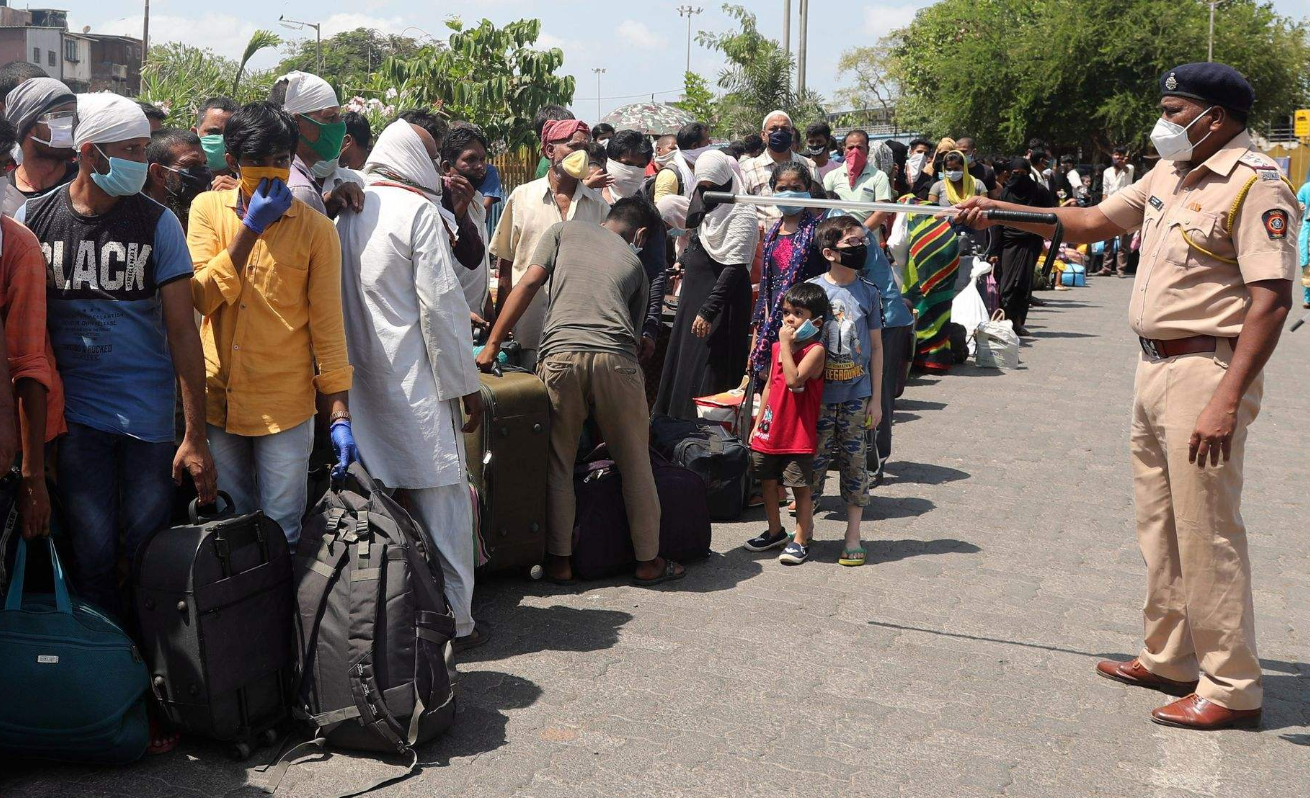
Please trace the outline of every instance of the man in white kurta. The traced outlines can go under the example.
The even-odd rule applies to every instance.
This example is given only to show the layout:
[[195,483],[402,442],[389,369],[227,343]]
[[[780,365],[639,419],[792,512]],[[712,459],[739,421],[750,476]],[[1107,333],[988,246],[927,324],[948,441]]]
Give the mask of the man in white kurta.
[[405,489],[416,520],[429,536],[443,566],[446,594],[456,617],[458,651],[486,638],[475,631],[471,611],[476,553],[470,492],[464,462],[462,401],[473,429],[481,415],[478,373],[473,363],[469,311],[456,272],[452,244],[457,222],[440,205],[441,181],[432,160],[437,154],[436,143],[427,132],[402,120],[392,124],[380,135],[365,167],[365,199],[363,212],[343,212],[337,224],[342,246],[343,307],[348,350],[359,362],[350,397],[356,439],[369,443],[359,451],[366,470],[390,488]]

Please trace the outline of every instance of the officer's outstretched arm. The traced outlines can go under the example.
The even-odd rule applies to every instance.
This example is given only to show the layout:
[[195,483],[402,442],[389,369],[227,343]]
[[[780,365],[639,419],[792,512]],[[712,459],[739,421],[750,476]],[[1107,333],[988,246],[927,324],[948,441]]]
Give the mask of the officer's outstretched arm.
[[[961,212],[955,221],[976,229],[984,229],[1000,223],[987,219],[985,211],[992,209],[1002,210],[1051,212],[1055,214],[1063,226],[1064,241],[1073,244],[1087,243],[1110,239],[1127,231],[1111,221],[1098,207],[1033,208],[1028,206],[1004,202],[986,197],[973,197],[955,207]],[[1053,234],[1054,226],[1047,224],[1004,222],[1006,226],[1048,237]]]

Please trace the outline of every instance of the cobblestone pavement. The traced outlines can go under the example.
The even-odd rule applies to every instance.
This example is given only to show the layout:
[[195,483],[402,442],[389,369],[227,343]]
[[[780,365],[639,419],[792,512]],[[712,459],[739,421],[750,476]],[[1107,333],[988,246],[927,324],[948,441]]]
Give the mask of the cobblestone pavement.
[[[1163,697],[1096,678],[1092,667],[1100,656],[1131,656],[1139,643],[1144,571],[1134,540],[1126,439],[1136,344],[1124,322],[1129,283],[1100,277],[1087,290],[1041,294],[1048,307],[1034,311],[1021,370],[1006,374],[969,369],[912,383],[897,410],[894,461],[865,524],[871,564],[858,570],[837,567],[842,525],[836,503],[822,507],[815,561],[793,569],[738,547],[762,526],[758,509],[742,523],[715,525],[714,554],[677,585],[644,591],[617,579],[576,590],[507,579],[480,587],[476,610],[493,639],[461,663],[460,714],[452,732],[423,750],[421,774],[377,793],[386,796],[933,796],[1305,796],[1310,768],[1310,545],[1306,533],[1310,404],[1304,365],[1310,355],[1310,330],[1286,336],[1269,369],[1265,406],[1249,442],[1246,500],[1267,700],[1261,731],[1206,734],[1165,729],[1147,719]],[[179,753],[115,771],[8,764],[0,789],[5,798],[254,795],[263,775],[202,743],[186,743]],[[294,798],[334,794],[387,771],[370,759],[339,754],[292,770],[281,793]]]

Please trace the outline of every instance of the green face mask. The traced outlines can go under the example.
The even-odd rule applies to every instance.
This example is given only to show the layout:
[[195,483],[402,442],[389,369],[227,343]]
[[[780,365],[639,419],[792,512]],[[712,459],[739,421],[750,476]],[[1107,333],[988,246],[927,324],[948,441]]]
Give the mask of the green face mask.
[[314,124],[318,129],[319,135],[317,141],[309,142],[312,150],[324,161],[334,161],[339,158],[342,145],[346,131],[345,123],[340,121],[332,123],[323,123],[302,114],[302,118]]
[[224,171],[228,168],[225,158],[226,150],[223,134],[200,136],[201,145],[206,157],[208,167],[215,172]]

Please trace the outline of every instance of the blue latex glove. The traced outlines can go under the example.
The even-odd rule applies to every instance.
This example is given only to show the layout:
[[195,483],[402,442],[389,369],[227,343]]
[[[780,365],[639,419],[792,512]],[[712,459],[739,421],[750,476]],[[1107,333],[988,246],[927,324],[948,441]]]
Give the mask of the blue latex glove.
[[330,427],[330,436],[333,449],[338,461],[332,472],[332,478],[343,478],[350,464],[359,460],[357,447],[352,433],[350,421],[346,420],[339,420]]
[[292,204],[292,194],[288,186],[280,179],[269,180],[263,179],[249,200],[243,224],[257,234],[262,234],[268,226],[282,217]]

